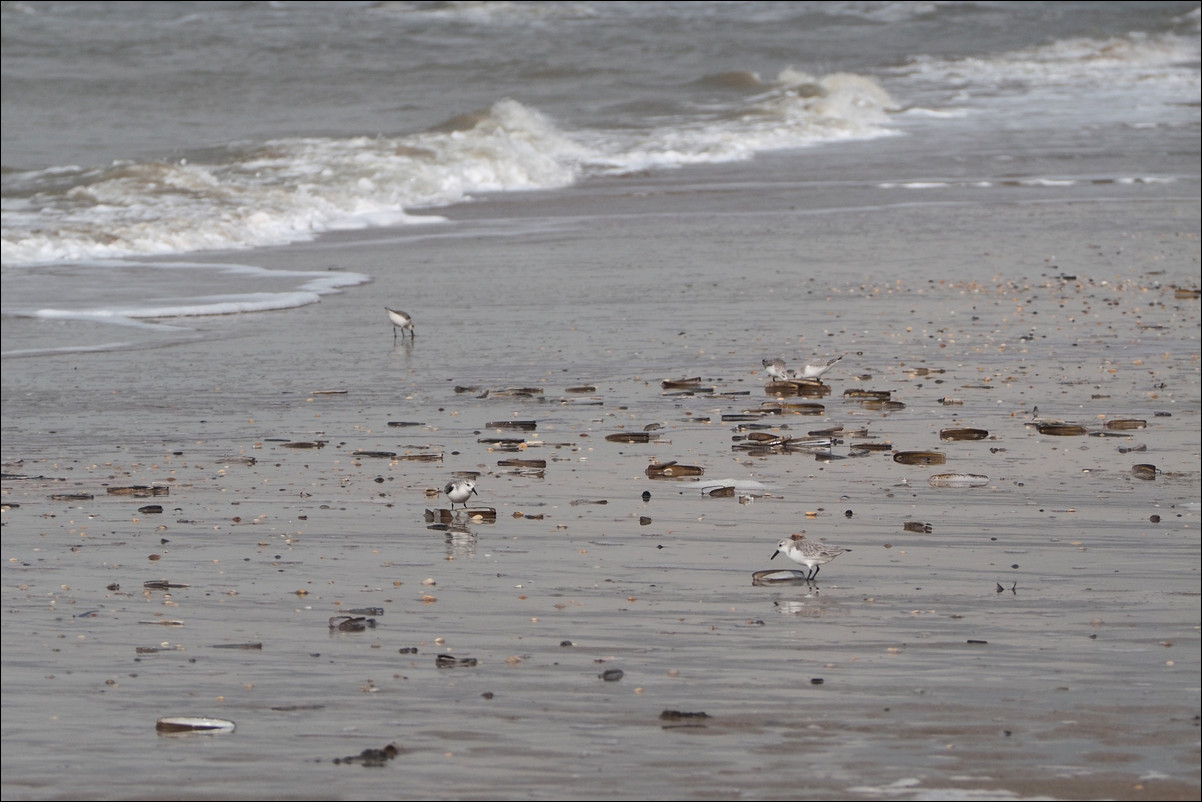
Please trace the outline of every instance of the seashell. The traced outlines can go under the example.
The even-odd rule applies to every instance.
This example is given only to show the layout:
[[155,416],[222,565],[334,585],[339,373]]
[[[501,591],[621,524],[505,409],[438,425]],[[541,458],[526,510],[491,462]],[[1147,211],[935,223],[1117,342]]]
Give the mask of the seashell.
[[699,476],[704,473],[704,469],[696,466],[682,465],[674,461],[664,463],[653,463],[646,468],[645,473],[650,478],[674,478],[692,476]]
[[806,584],[806,572],[793,569],[769,569],[756,571],[752,574],[752,585],[757,586],[765,586],[781,584]]
[[982,440],[989,436],[987,430],[971,428],[941,429],[940,434],[940,440],[954,440],[961,441],[970,440]]
[[1157,470],[1154,464],[1137,464],[1132,467],[1132,472],[1135,477],[1146,480],[1154,480],[1157,474]]
[[1037,424],[1037,431],[1041,434],[1052,436],[1082,436],[1088,433],[1086,428],[1078,425],[1057,423],[1051,423],[1047,424]]
[[456,658],[450,655],[443,654],[436,656],[436,668],[443,669],[461,667],[474,667],[478,665],[477,658],[466,657],[462,658]]
[[829,386],[817,381],[797,380],[799,381],[775,381],[765,384],[765,394],[779,396],[822,397],[830,394],[831,390]]
[[530,459],[506,458],[498,461],[498,466],[537,469],[544,469],[548,462],[544,459]]
[[126,487],[111,487],[107,488],[107,495],[117,495],[137,497],[141,497],[164,496],[169,495],[169,488],[165,486],[128,486]]
[[825,405],[812,402],[765,402],[761,408],[764,409],[772,409],[777,414],[789,414],[812,415],[820,416],[825,414]]
[[906,408],[903,402],[888,400],[868,399],[864,399],[859,402],[863,408],[873,410],[892,411],[896,411]]
[[852,388],[844,391],[843,396],[846,399],[859,399],[878,400],[882,401],[891,399],[891,390],[873,390]]
[[917,521],[908,521],[904,523],[904,530],[907,531],[925,533],[929,533],[933,532],[933,528],[931,524]]
[[87,501],[95,499],[92,494],[84,493],[69,493],[67,494],[53,494],[49,496],[50,500],[59,501]]
[[1130,430],[1146,428],[1146,421],[1138,419],[1114,419],[1106,422],[1105,427],[1112,430]]
[[988,485],[989,479],[984,475],[961,473],[947,473],[945,474],[934,474],[930,476],[928,482],[931,487],[975,487]]
[[894,461],[901,464],[922,465],[937,465],[946,463],[946,455],[940,452],[930,451],[903,451],[894,453],[893,458]]
[[507,420],[503,421],[495,421],[486,423],[486,428],[516,429],[519,430],[533,430],[537,428],[537,421],[527,420]]
[[544,390],[539,387],[513,387],[493,391],[493,394],[499,396],[506,396],[527,397],[544,394]]
[[377,451],[366,451],[361,449],[351,452],[350,456],[357,457],[384,458],[396,458],[396,452]]
[[671,380],[663,380],[661,383],[661,389],[691,389],[700,385],[701,381],[701,377],[694,377],[685,379]]
[[156,730],[161,733],[208,732],[232,732],[235,728],[235,722],[228,720],[208,717],[190,716],[168,716],[159,718],[156,723]]
[[607,441],[625,443],[647,443],[651,440],[649,432],[624,432],[620,433],[609,434],[605,438]]
[[485,438],[478,438],[476,442],[504,448],[517,448],[525,445],[526,441],[522,438],[489,437]]
[[280,447],[294,449],[317,449],[324,448],[326,441],[319,440],[317,441],[298,441],[281,443]]

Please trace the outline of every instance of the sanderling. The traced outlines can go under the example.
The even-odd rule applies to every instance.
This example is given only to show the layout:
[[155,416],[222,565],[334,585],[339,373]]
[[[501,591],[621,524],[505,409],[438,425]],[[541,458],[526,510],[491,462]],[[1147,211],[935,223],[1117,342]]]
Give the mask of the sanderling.
[[443,491],[451,501],[451,508],[454,509],[454,505],[457,503],[463,504],[466,508],[466,503],[472,494],[478,495],[475,489],[475,481],[464,479],[455,479],[450,481],[444,486]]
[[394,343],[395,343],[398,329],[403,340],[405,331],[410,333],[411,339],[414,335],[414,325],[412,317],[403,311],[385,307],[389,318],[394,328]]
[[793,375],[804,379],[816,379],[820,377],[839,361],[844,357],[842,355],[820,362],[806,363],[800,372],[792,371]]
[[774,559],[777,554],[783,553],[790,559],[811,569],[805,578],[811,582],[816,577],[821,565],[830,562],[840,555],[851,550],[844,548],[806,540],[804,534],[798,534],[788,538],[782,539],[777,545],[777,549],[770,559]]
[[773,359],[763,359],[762,364],[769,376],[775,379],[783,381],[788,380],[788,374],[786,370],[786,362],[781,358],[775,358]]

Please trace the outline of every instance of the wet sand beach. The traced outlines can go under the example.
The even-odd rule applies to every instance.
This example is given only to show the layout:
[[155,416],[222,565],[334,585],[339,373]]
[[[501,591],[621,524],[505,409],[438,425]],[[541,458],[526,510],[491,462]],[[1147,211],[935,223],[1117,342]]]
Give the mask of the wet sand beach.
[[[1197,799],[1199,784],[1199,199],[1178,187],[1092,186],[1045,203],[1036,188],[962,189],[886,202],[848,189],[841,203],[766,159],[759,184],[719,167],[670,180],[614,179],[589,188],[481,201],[441,210],[449,224],[331,234],[315,243],[255,252],[256,265],[367,273],[375,279],[292,311],[197,320],[210,340],[3,362],[4,799]],[[779,539],[799,534],[851,549],[807,581],[752,583],[755,572],[800,567],[771,556]],[[767,390],[762,358],[806,359],[844,355],[808,397]],[[458,471],[479,474],[470,510],[443,520],[441,486]],[[233,720],[232,733],[160,735],[155,721],[176,714]],[[415,338],[395,342],[385,305],[413,315]],[[702,469],[699,478],[651,478],[647,469],[673,462]],[[936,473],[986,477],[978,486],[937,486]],[[6,339],[51,321],[6,321]],[[366,766],[361,753],[393,745],[397,752]]]

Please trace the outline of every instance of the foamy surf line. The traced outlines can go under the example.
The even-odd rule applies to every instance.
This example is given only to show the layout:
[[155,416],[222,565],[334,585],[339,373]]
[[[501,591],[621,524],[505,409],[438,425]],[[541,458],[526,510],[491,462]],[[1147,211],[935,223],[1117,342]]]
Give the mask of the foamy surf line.
[[275,246],[312,240],[326,232],[442,222],[443,218],[422,212],[469,200],[477,194],[566,188],[588,177],[752,159],[757,153],[897,134],[888,116],[898,109],[884,89],[870,77],[843,73],[817,77],[786,69],[773,82],[754,82],[736,106],[695,112],[658,127],[565,131],[538,110],[508,98],[420,133],[393,137],[295,138],[226,145],[217,159],[117,164],[89,169],[67,166],[6,174],[0,256],[6,265],[31,265]]
[[152,298],[133,304],[70,308],[5,309],[5,315],[51,320],[75,320],[161,330],[181,330],[180,326],[159,322],[165,319],[239,314],[295,308],[319,302],[321,296],[337,292],[343,288],[368,283],[372,278],[361,273],[281,270],[272,270],[251,265],[184,262],[136,262],[119,260],[92,263],[98,268],[129,267],[139,269],[178,271],[181,281],[191,282],[195,276],[187,274],[202,271],[214,271],[249,280],[300,280],[299,284],[291,289],[272,292],[238,292],[215,295],[197,295],[172,303],[157,302]]

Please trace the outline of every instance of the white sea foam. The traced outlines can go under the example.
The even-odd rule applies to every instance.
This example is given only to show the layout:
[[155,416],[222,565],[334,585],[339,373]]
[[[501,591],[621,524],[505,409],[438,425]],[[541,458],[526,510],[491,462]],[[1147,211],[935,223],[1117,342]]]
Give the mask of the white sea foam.
[[[992,94],[1017,94],[1030,100],[1030,93],[1046,93],[1090,102],[1106,113],[1149,113],[1147,106],[1162,103],[1197,102],[1202,84],[1196,65],[1202,50],[1197,34],[1184,35],[1173,33],[1150,34],[1134,32],[1121,37],[1098,39],[1080,37],[1057,40],[1043,45],[986,56],[946,59],[918,55],[895,73],[917,77],[945,87],[960,87],[961,98]],[[1108,104],[1100,101],[1122,95],[1145,99],[1143,103]]]
[[635,133],[603,130],[566,132],[536,109],[510,99],[421,133],[397,137],[296,138],[230,145],[204,163],[192,161],[121,163],[99,168],[60,167],[6,174],[0,256],[6,265],[26,265],[270,246],[308,240],[330,230],[441,222],[443,218],[422,211],[464,201],[479,193],[563,188],[592,173],[614,173],[752,158],[758,152],[854,138],[868,139],[890,133],[887,113],[896,106],[878,83],[860,75],[836,74],[818,78],[787,69],[775,83],[743,105]]
[[[294,308],[318,302],[321,296],[370,281],[370,277],[352,272],[331,272],[270,270],[250,265],[176,262],[130,262],[116,259],[91,263],[91,268],[108,271],[124,268],[136,269],[144,275],[165,274],[153,285],[159,289],[165,283],[174,289],[176,300],[169,303],[153,298],[115,303],[110,299],[92,299],[93,293],[78,293],[82,300],[70,307],[30,308],[10,307],[5,309],[5,315],[52,320],[78,320],[148,329],[181,330],[179,325],[161,322],[166,319],[233,314]],[[246,290],[215,295],[195,293],[192,288],[207,282],[197,277],[212,272],[227,274],[226,283],[240,282],[237,286]],[[288,288],[272,292],[252,290],[252,284],[263,281],[293,285]]]

